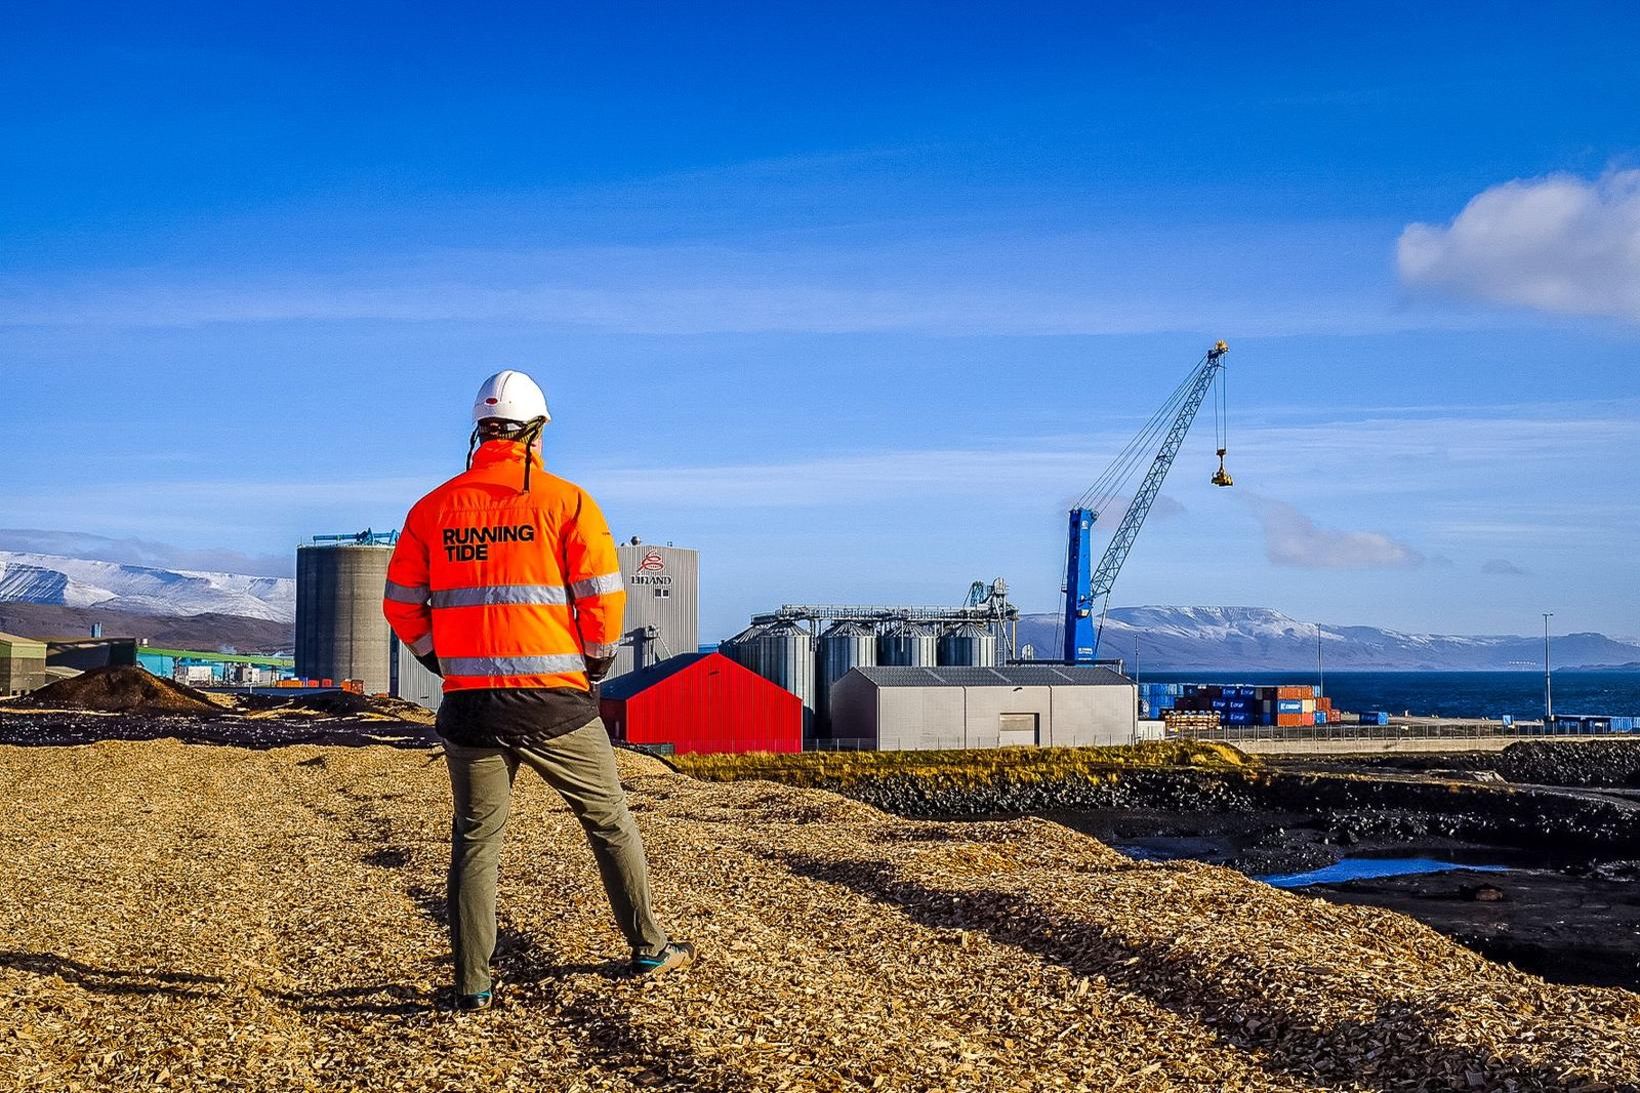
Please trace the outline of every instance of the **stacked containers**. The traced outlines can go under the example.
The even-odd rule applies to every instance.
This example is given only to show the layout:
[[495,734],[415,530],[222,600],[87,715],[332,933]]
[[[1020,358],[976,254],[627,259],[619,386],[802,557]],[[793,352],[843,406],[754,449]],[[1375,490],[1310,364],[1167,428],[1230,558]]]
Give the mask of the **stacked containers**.
[[939,639],[936,652],[938,666],[952,666],[994,667],[997,659],[995,636],[983,627],[975,623],[966,623],[949,630]]
[[[1336,723],[1342,720],[1342,714],[1332,708],[1331,700],[1318,694],[1319,688],[1313,685],[1273,686],[1187,684],[1178,686],[1178,694],[1172,697],[1173,709],[1218,712],[1223,724],[1297,727]],[[1147,691],[1141,685],[1141,701],[1158,701],[1156,693]]]
[[852,622],[838,622],[820,636],[818,653],[819,677],[815,690],[816,706],[816,722],[821,733],[829,732],[829,698],[831,686],[854,668],[874,666],[876,662],[876,638],[871,628]]
[[931,667],[937,664],[937,637],[926,627],[903,621],[891,627],[877,636],[877,663],[881,665]]
[[1185,685],[1174,683],[1138,683],[1138,690],[1141,718],[1150,719],[1161,718],[1166,710],[1176,708],[1185,694]]

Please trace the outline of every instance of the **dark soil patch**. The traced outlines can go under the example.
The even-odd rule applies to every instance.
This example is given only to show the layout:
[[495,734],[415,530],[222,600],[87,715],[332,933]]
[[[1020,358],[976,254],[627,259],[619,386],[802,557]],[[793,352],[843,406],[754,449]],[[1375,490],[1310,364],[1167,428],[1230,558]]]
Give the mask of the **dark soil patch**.
[[1620,739],[1572,742],[1542,741],[1521,741],[1494,752],[1415,753],[1357,758],[1338,764],[1339,768],[1372,768],[1411,771],[1492,771],[1512,783],[1589,788],[1640,788],[1640,739]]
[[84,710],[117,713],[180,714],[216,715],[223,711],[204,694],[190,687],[157,677],[139,667],[122,666],[94,669],[75,677],[58,681],[31,693],[17,702],[18,706],[40,709]]

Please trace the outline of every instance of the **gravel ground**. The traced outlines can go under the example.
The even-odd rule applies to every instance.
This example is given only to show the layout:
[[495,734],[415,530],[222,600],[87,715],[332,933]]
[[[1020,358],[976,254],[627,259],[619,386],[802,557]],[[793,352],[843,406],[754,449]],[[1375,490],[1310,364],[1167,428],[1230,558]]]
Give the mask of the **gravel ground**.
[[1279,893],[1226,869],[1192,863],[1140,864],[1047,820],[960,824],[901,820],[831,794],[754,782],[709,785],[672,774],[656,761],[623,753],[621,763],[650,850],[660,911],[679,936],[699,943],[704,960],[686,973],[647,984],[618,977],[619,945],[579,831],[545,786],[521,776],[503,867],[503,1002],[488,1014],[453,1015],[435,1004],[449,970],[441,909],[448,791],[436,756],[389,747],[242,749],[159,741],[0,749],[0,793],[13,805],[0,864],[0,1086],[23,1089],[781,1090],[1286,1089],[1640,1089],[1640,996],[1615,989],[1564,988],[1491,964],[1401,915]]

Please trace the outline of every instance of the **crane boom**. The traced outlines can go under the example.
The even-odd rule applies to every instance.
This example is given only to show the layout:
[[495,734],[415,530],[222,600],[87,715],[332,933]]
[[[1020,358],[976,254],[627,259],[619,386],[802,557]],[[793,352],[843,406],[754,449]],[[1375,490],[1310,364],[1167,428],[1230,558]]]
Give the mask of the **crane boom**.
[[[1092,507],[1079,506],[1070,510],[1064,614],[1064,660],[1069,663],[1091,663],[1097,656],[1099,635],[1092,612],[1099,598],[1108,596],[1199,409],[1220,369],[1227,346],[1222,340],[1206,353],[1182,388],[1183,396],[1142,482],[1135,493],[1096,568],[1091,568],[1091,529],[1100,514]],[[1214,484],[1229,485],[1230,481],[1222,466],[1223,449],[1220,445],[1221,467]]]

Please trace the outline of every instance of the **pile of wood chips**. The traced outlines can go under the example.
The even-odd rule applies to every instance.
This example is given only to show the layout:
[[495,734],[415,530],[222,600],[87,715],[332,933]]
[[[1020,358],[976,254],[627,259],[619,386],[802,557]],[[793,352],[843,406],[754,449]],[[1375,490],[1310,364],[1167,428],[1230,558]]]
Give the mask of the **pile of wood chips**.
[[697,783],[639,755],[620,758],[649,852],[660,913],[678,937],[697,942],[703,960],[685,973],[646,983],[618,975],[623,953],[578,827],[546,786],[521,773],[502,867],[503,989],[496,1010],[460,1016],[436,1005],[450,972],[442,909],[449,791],[436,755],[377,747],[249,750],[154,741],[67,748],[0,748],[0,795],[11,804],[0,870],[0,1089],[536,1090],[1549,1089],[1640,1089],[1640,997],[1621,990],[1560,987],[1492,964],[1398,914],[1301,898],[1203,864],[1142,864],[1048,821],[954,824],[900,820],[831,794],[757,782]]

